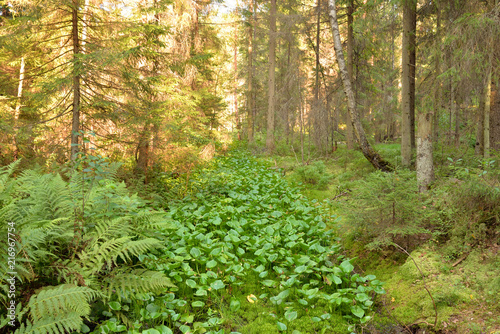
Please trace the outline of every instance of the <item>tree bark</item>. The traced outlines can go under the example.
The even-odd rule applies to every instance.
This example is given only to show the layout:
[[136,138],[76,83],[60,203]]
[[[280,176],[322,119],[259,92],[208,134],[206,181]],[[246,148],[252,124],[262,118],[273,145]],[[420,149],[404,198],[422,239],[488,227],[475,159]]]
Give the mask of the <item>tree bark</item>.
[[17,160],[19,153],[19,149],[18,136],[19,130],[17,129],[19,121],[20,112],[22,104],[21,102],[22,98],[24,78],[25,74],[25,60],[24,55],[21,59],[20,69],[19,76],[19,82],[18,89],[17,98],[14,116],[14,128],[15,133],[14,136],[15,148],[14,155],[14,159]]
[[485,92],[486,87],[484,84],[481,91],[477,113],[477,125],[476,134],[475,151],[475,155],[483,157],[484,153],[484,120],[485,98],[486,95]]
[[417,146],[417,162],[416,160],[417,181],[419,192],[427,192],[429,185],[434,179],[433,156],[433,145],[432,140],[433,136],[432,129],[432,123],[433,117],[432,113],[428,113],[419,115]]
[[[353,70],[354,58],[354,43],[353,22],[354,4],[354,0],[349,0],[347,15],[348,30],[347,45],[347,68],[349,76],[351,83],[354,83],[354,74]],[[346,141],[347,149],[354,149],[354,133],[353,129],[352,122],[349,112],[346,112]],[[355,97],[357,95],[354,93]]]
[[483,154],[484,158],[490,158],[490,118],[491,102],[492,84],[491,86],[492,79],[491,70],[487,77],[487,84],[485,91],[485,98],[484,96],[485,101],[483,113],[484,113],[483,120],[484,120],[483,127],[483,150],[484,150]]
[[433,139],[434,143],[437,143],[439,139],[439,120],[441,101],[441,88],[440,81],[438,78],[440,74],[441,47],[441,10],[440,1],[438,0],[436,3],[437,18],[436,19],[436,39],[435,46],[436,50],[435,75],[436,79],[435,80],[434,105],[433,131]]
[[351,118],[353,127],[362,152],[366,159],[376,168],[386,172],[392,171],[394,169],[392,165],[383,159],[371,146],[367,140],[356,107],[356,103],[345,61],[343,53],[339,30],[335,4],[335,0],[329,0],[329,12],[330,20],[333,36],[335,52],[344,89],[344,91],[347,97],[348,108]]
[[[253,113],[255,101],[253,98],[253,62],[253,28],[254,20],[250,20],[249,29],[248,55],[248,79],[247,104],[248,108],[247,125],[247,138],[249,143],[254,143],[253,124],[254,120]],[[253,0],[250,0],[250,7],[251,15],[254,16],[254,11]]]
[[269,46],[269,63],[268,86],[268,103],[267,122],[266,145],[267,150],[269,154],[272,154],[274,150],[274,134],[275,112],[275,71],[276,61],[275,57],[276,39],[276,0],[271,0],[270,23]]
[[402,165],[408,168],[411,164],[412,148],[414,145],[414,119],[415,85],[415,50],[416,20],[416,4],[415,0],[404,0],[403,9],[403,27],[402,50],[402,97],[401,101],[402,111],[401,147]]
[[79,150],[80,112],[80,76],[78,66],[78,56],[80,52],[78,22],[78,16],[79,0],[73,0],[72,17],[72,29],[73,51],[73,82],[72,86],[73,92],[72,124],[71,141],[71,160],[75,161]]

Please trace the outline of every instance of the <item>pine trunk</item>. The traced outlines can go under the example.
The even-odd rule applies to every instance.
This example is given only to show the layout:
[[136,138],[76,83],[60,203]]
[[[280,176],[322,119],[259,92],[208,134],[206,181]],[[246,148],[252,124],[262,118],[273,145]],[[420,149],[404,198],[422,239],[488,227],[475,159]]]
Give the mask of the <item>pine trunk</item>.
[[79,0],[73,0],[72,19],[72,29],[73,51],[73,82],[72,86],[73,92],[72,124],[71,141],[71,159],[75,161],[79,150],[79,142],[80,120],[80,76],[77,69],[78,55],[80,52],[79,43],[78,16]]
[[432,123],[433,117],[432,113],[428,113],[419,115],[417,146],[417,159],[416,163],[417,179],[417,183],[419,188],[419,192],[427,192],[429,185],[434,179],[433,156],[433,145],[432,140],[433,136],[432,129]]
[[269,154],[272,154],[274,150],[274,134],[275,112],[275,72],[276,60],[275,56],[276,40],[276,0],[271,0],[270,24],[269,45],[269,64],[268,87],[268,105],[267,122],[266,145],[267,150]]
[[416,8],[416,2],[413,0],[404,0],[403,9],[403,27],[402,50],[402,95],[401,102],[402,112],[401,147],[402,165],[408,167],[411,163],[412,147],[414,147],[414,113],[415,91],[415,40]]
[[[351,83],[354,83],[354,74],[353,70],[354,58],[354,41],[353,22],[354,4],[354,0],[349,0],[347,15],[348,30],[347,45],[347,68],[349,76]],[[346,141],[347,149],[354,149],[354,133],[353,129],[352,122],[349,112],[346,112]]]
[[500,151],[500,97],[498,93],[498,82],[495,80],[491,80],[490,106],[490,148],[496,150],[497,152]]
[[[254,121],[253,116],[254,104],[255,102],[253,98],[253,86],[252,88],[253,80],[253,28],[254,30],[253,24],[256,23],[252,20],[250,23],[249,28],[248,56],[248,80],[247,103],[248,111],[247,120],[247,137],[249,143],[253,143],[254,139],[253,128],[253,123]],[[253,16],[253,0],[250,0],[250,10],[252,13],[251,15]]]

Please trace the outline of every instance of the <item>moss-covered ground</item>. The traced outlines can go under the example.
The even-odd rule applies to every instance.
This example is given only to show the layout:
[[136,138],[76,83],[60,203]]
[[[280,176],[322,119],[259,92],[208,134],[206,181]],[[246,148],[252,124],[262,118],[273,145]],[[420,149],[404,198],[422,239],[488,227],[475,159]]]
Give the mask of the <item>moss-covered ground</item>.
[[[355,194],[354,183],[375,171],[359,152],[339,149],[328,158],[322,158],[329,181],[326,186],[320,187],[304,179],[303,174],[297,172],[303,164],[294,157],[274,157],[270,159],[277,166],[283,168],[286,177],[289,181],[302,187],[302,192],[311,199],[327,203],[339,217],[334,227],[341,236],[346,254],[355,259],[358,270],[373,273],[384,282],[387,294],[379,297],[377,314],[371,323],[364,328],[365,332],[372,333],[500,333],[500,236],[497,217],[496,228],[491,217],[483,224],[466,223],[484,214],[480,212],[440,209],[438,213],[449,225],[460,224],[472,231],[458,235],[472,235],[472,239],[456,240],[457,236],[443,235],[420,242],[410,249],[410,256],[395,249],[367,249],[365,241],[359,237],[359,231],[342,217],[346,214],[336,202],[354,200]],[[438,156],[437,169],[436,193],[442,196],[432,202],[447,201],[450,206],[460,203],[446,187],[453,183],[461,186],[460,171],[469,173],[469,169],[448,163],[461,161]],[[397,166],[400,146],[395,144],[377,145],[382,155]],[[490,234],[484,233],[481,241],[474,242],[474,228],[485,225]],[[306,162],[308,166],[313,166],[313,162]],[[455,227],[447,227],[449,232]]]

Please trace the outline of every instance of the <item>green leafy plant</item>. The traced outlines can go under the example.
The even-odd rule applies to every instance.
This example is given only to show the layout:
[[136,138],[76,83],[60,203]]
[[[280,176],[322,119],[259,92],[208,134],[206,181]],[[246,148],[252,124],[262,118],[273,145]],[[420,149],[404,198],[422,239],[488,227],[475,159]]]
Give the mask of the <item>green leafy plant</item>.
[[305,183],[314,186],[319,189],[325,189],[329,182],[332,177],[326,170],[326,166],[323,161],[319,160],[309,165],[297,167],[296,172],[298,176],[300,180]]
[[[21,325],[15,333],[62,333],[80,329],[84,318],[89,319],[92,300],[108,300],[113,296],[135,298],[141,292],[154,292],[174,285],[163,273],[149,271],[135,265],[138,256],[161,246],[160,240],[154,237],[154,229],[168,226],[168,221],[147,209],[139,198],[130,195],[123,184],[112,179],[116,171],[101,158],[84,156],[76,162],[76,168],[66,181],[58,174],[44,174],[31,170],[27,170],[13,178],[14,164],[0,171],[0,229],[6,236],[9,225],[15,226],[14,236],[16,265],[14,270],[19,276],[17,291],[27,291],[17,297],[19,308],[16,321]],[[7,276],[3,275],[0,281],[0,303],[6,306],[9,301]],[[8,263],[9,255],[3,247],[0,252],[1,264]]]

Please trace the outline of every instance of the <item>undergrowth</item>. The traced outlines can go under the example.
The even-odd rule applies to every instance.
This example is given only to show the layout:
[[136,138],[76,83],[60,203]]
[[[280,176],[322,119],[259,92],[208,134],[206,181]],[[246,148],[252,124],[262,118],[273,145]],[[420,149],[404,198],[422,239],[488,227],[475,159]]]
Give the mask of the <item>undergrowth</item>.
[[[1,313],[1,332],[11,331],[13,323],[17,333],[62,333],[80,331],[86,333],[235,333],[269,332],[308,333],[319,332],[346,333],[370,322],[375,295],[385,292],[376,276],[356,273],[349,259],[343,257],[337,238],[327,226],[335,225],[335,219],[320,205],[309,202],[268,166],[239,153],[229,157],[218,158],[203,170],[193,171],[189,178],[169,178],[170,187],[186,195],[183,199],[162,204],[166,211],[153,211],[144,200],[129,192],[124,184],[116,179],[116,166],[97,156],[82,155],[66,174],[45,174],[31,170],[16,173],[16,163],[0,172],[0,218],[3,234],[12,231],[12,249],[16,262],[14,267],[7,268],[10,249],[1,249],[2,273],[14,270],[16,274],[16,308],[12,313]],[[1,279],[0,301],[5,311],[11,302],[9,277],[4,274]]]

